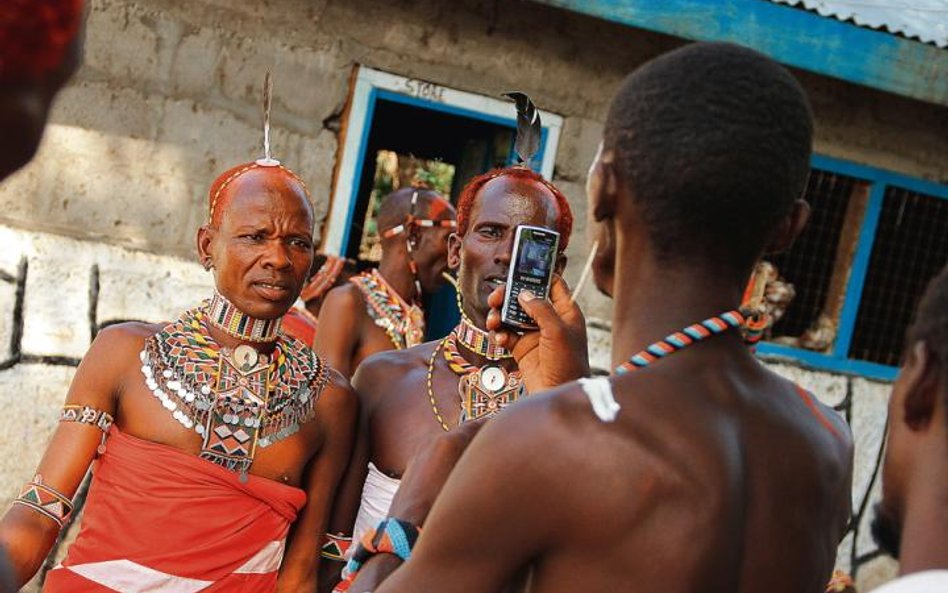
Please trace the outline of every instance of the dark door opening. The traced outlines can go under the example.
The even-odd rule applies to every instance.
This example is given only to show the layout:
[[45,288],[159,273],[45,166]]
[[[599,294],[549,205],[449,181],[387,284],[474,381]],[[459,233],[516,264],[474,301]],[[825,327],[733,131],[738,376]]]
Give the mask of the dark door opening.
[[[374,266],[378,255],[373,255],[372,244],[378,240],[374,222],[374,214],[380,199],[389,192],[411,182],[412,177],[426,177],[455,204],[461,189],[473,177],[496,167],[506,166],[511,160],[514,132],[513,124],[507,125],[414,104],[412,99],[377,97],[369,124],[369,132],[362,156],[363,163],[345,251],[346,256],[358,260],[361,267]],[[458,323],[459,317],[453,288],[447,284],[437,293],[428,297],[425,303],[428,339],[436,339],[444,336]]]

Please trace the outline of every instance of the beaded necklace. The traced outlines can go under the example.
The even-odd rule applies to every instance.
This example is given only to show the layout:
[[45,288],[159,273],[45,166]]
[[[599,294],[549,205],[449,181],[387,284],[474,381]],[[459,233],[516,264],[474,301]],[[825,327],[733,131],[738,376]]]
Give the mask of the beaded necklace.
[[365,297],[368,313],[376,325],[385,331],[395,348],[400,350],[420,344],[424,338],[425,324],[422,310],[417,305],[409,305],[388,283],[376,268],[349,279]]
[[267,343],[276,341],[282,318],[267,320],[254,318],[242,312],[221,294],[216,289],[207,309],[207,321],[231,336],[241,340],[259,343]]
[[625,374],[650,365],[655,361],[680,350],[694,343],[725,332],[730,329],[743,327],[745,323],[745,316],[737,310],[732,310],[691,325],[662,339],[648,346],[615,369],[617,374]]
[[246,481],[257,447],[264,448],[294,434],[302,424],[313,418],[317,399],[328,380],[328,369],[321,359],[302,343],[294,338],[281,334],[271,355],[261,354],[251,346],[241,345],[234,349],[220,346],[207,330],[209,302],[202,307],[191,309],[147,339],[140,355],[146,386],[181,425],[196,432],[203,439],[200,457],[240,474],[242,481]]
[[432,381],[437,354],[441,352],[450,369],[459,377],[458,387],[461,409],[459,423],[484,417],[492,417],[524,394],[522,376],[519,371],[507,372],[502,367],[489,364],[479,368],[462,357],[457,345],[457,336],[453,332],[438,343],[429,359],[426,377],[427,392],[432,410],[437,420],[445,431],[450,430],[441,413],[434,396]]
[[453,331],[458,343],[465,347],[466,349],[487,359],[493,361],[512,358],[512,353],[508,350],[491,342],[488,333],[475,326],[471,320],[464,314],[462,309],[460,322]]

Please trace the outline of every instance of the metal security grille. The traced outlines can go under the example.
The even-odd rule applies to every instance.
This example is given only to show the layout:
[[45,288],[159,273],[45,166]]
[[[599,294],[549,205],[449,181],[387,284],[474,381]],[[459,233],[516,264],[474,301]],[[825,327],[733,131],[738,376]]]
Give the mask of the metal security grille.
[[900,362],[905,332],[912,319],[912,315],[927,284],[948,260],[948,200],[889,186],[886,191],[848,357],[894,366]]
[[768,257],[783,278],[794,286],[796,294],[782,318],[775,325],[771,334],[775,337],[787,337],[796,338],[815,325],[821,314],[826,313],[835,319],[838,315],[838,306],[844,297],[842,289],[864,211],[865,199],[868,193],[868,184],[860,179],[824,170],[812,169],[808,180],[805,196],[811,207],[811,215],[807,226],[790,251],[780,255]]

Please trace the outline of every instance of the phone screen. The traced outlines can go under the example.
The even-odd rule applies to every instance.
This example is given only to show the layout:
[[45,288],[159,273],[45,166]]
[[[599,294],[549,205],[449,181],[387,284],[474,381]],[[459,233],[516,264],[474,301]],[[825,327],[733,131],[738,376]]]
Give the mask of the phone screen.
[[539,298],[546,298],[555,261],[559,236],[556,231],[535,227],[519,226],[517,232],[512,259],[513,264],[508,273],[508,280],[501,320],[508,325],[520,328],[535,328],[536,326],[532,319],[520,308],[517,297],[522,290],[529,290]]
[[536,233],[532,230],[526,229],[523,234],[522,247],[516,271],[518,280],[524,283],[535,285],[539,287],[545,286],[547,278],[552,267],[552,253],[554,246],[555,238],[546,233],[540,234]]

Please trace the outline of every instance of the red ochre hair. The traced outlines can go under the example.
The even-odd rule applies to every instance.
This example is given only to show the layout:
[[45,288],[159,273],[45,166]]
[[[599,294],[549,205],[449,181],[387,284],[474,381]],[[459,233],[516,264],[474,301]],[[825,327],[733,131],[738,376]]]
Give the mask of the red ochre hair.
[[282,165],[262,165],[257,162],[250,162],[232,167],[217,177],[211,185],[208,196],[208,223],[213,226],[219,224],[221,216],[225,209],[231,194],[224,193],[225,188],[245,173],[252,170],[262,170],[272,175],[283,175],[292,179],[300,184],[309,200],[311,199],[308,189],[302,179],[292,171]]
[[59,67],[62,63],[67,48],[77,33],[82,12],[83,0],[3,0],[0,12],[0,81],[33,80],[40,78]]
[[493,170],[472,179],[463,189],[459,197],[457,205],[457,212],[458,234],[463,237],[467,232],[471,213],[477,193],[490,180],[501,176],[518,179],[533,181],[541,184],[549,190],[555,198],[557,211],[556,229],[560,234],[559,250],[562,254],[568,245],[573,225],[573,216],[567,199],[558,188],[531,169],[521,166],[512,166]]

